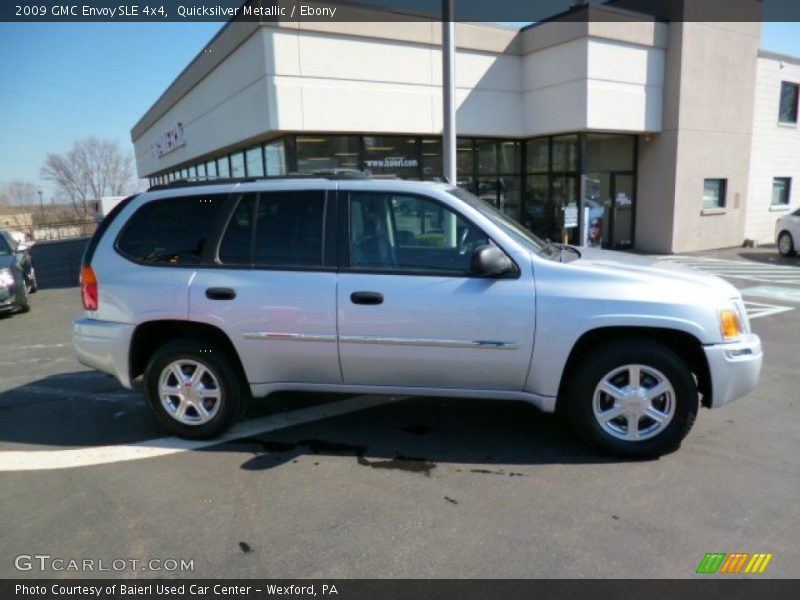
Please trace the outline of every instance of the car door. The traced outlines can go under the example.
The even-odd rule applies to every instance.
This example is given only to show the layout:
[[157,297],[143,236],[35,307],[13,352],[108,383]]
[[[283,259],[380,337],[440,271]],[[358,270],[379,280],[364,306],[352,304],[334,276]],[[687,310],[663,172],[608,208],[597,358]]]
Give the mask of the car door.
[[338,292],[339,353],[345,384],[485,390],[521,391],[530,365],[534,333],[534,287],[530,264],[519,265],[517,274],[494,279],[475,276],[469,271],[473,249],[491,242],[481,230],[436,198],[410,194],[354,190],[340,193],[340,234],[343,238]]
[[244,191],[235,199],[210,267],[198,270],[190,286],[190,318],[212,324],[226,332],[238,351],[250,383],[341,383],[337,350],[335,301],[336,275],[334,264],[335,240],[325,248],[325,228],[329,227],[328,194],[324,183],[285,182],[282,188],[269,191]]

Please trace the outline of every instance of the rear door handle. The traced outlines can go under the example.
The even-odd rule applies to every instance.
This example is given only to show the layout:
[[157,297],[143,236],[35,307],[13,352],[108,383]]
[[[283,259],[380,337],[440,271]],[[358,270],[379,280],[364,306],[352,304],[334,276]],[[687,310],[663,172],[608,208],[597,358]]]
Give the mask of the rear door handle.
[[382,294],[377,292],[361,291],[351,293],[350,299],[353,304],[366,305],[379,305],[383,303],[384,298]]
[[236,298],[236,293],[233,289],[229,288],[208,288],[206,291],[206,297],[211,300],[232,300]]

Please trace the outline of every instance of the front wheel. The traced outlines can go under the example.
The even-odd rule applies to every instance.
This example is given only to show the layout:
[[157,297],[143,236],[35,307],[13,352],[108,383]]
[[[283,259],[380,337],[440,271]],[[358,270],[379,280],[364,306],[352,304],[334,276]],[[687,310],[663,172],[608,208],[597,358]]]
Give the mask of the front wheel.
[[204,439],[216,436],[231,426],[239,417],[245,405],[240,379],[226,356],[212,346],[202,341],[186,339],[168,343],[157,351],[150,360],[144,374],[144,388],[147,401],[161,423],[179,436],[194,439]]
[[781,256],[788,257],[793,256],[796,252],[792,235],[787,231],[783,231],[778,238],[778,249]]
[[670,349],[660,344],[638,339],[627,339],[600,345],[576,367],[573,373],[573,383],[570,387],[567,399],[569,416],[576,430],[590,441],[612,454],[635,458],[656,457],[676,450],[693,425],[699,406],[697,387],[690,369],[682,359]]

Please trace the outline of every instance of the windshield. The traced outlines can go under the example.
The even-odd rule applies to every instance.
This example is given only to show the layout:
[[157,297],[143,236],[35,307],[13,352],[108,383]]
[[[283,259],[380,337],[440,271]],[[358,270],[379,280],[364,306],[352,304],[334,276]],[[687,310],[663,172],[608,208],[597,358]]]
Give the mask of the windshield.
[[0,233],[0,256],[5,256],[11,254],[12,252],[11,248],[4,235]]
[[478,210],[519,243],[529,250],[535,253],[540,253],[543,249],[551,247],[549,243],[542,240],[506,215],[484,200],[461,188],[455,187],[448,190],[449,193],[464,201],[474,208]]

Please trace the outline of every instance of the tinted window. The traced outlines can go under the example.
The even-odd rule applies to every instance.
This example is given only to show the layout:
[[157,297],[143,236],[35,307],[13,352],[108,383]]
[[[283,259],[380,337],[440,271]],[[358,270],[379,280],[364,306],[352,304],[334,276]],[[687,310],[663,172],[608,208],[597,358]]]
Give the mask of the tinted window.
[[11,246],[7,241],[4,234],[0,234],[0,256],[5,256],[11,254]]
[[199,263],[210,240],[216,218],[225,199],[224,194],[214,196],[191,196],[154,201],[144,205],[133,215],[119,237],[117,245],[122,253],[135,260],[152,263],[185,264],[195,264]]
[[221,242],[219,250],[219,259],[223,264],[238,265],[251,264],[251,252],[252,228],[254,220],[254,213],[256,206],[257,194],[247,194],[240,201],[228,225]]
[[704,209],[726,208],[726,184],[727,180],[723,179],[704,179],[703,204]]
[[474,248],[490,243],[484,233],[443,205],[431,200],[416,196],[385,193],[353,193],[350,197],[350,230],[351,266],[359,268],[405,271],[469,272]]
[[261,266],[307,267],[320,267],[323,263],[323,227],[325,208],[325,191],[264,192],[259,199],[256,218],[255,263]]
[[800,86],[787,82],[782,82],[779,110],[779,119],[780,123],[791,124],[796,124],[798,121],[798,98],[800,95]]

